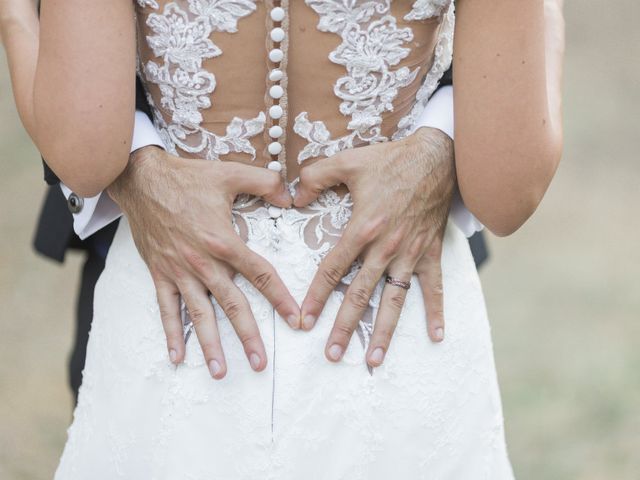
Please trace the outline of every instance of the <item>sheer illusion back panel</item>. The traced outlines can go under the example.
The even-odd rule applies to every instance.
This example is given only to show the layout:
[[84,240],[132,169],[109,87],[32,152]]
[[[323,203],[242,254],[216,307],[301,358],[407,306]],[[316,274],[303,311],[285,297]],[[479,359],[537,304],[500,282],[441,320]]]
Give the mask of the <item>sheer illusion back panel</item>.
[[[332,154],[343,149],[391,139],[399,130],[399,125],[415,106],[417,93],[431,69],[448,2],[429,2],[431,10],[420,10],[423,2],[378,0],[371,1],[308,0],[288,2],[289,22],[286,77],[287,83],[286,166],[289,180],[298,177],[300,162]],[[267,40],[274,23],[268,12],[281,2],[241,0],[222,2],[199,0],[158,1],[138,0],[139,50],[140,70],[156,116],[156,122],[169,148],[186,157],[241,161],[264,167],[270,159],[265,149],[268,142],[268,75],[274,65],[268,58],[269,48]]]

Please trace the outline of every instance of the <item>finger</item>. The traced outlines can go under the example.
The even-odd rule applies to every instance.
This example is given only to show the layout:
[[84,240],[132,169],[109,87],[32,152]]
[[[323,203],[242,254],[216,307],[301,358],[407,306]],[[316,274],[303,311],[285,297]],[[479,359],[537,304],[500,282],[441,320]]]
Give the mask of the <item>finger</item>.
[[367,245],[377,238],[385,224],[385,220],[382,216],[367,223],[362,223],[353,218],[346,228],[342,236],[338,242],[323,259],[312,281],[301,308],[302,326],[303,330],[311,330],[320,315],[329,296],[349,270],[354,261]]
[[[382,364],[387,353],[401,313],[408,291],[400,286],[385,283],[380,303],[375,322],[374,329],[369,345],[368,351],[366,356],[368,365],[376,368]],[[395,262],[389,266],[388,275],[403,282],[410,282],[412,277],[413,267],[403,267],[398,264],[401,262]]]
[[372,260],[365,260],[365,262],[347,290],[344,300],[337,314],[336,319],[325,348],[325,354],[330,361],[339,361],[345,352],[354,331],[369,305],[369,301],[377,284],[385,270],[386,264],[382,262],[376,262]]
[[185,350],[183,332],[183,324],[180,311],[180,293],[176,285],[168,279],[163,277],[153,277],[157,298],[162,323],[166,338],[169,357],[171,362],[177,365],[184,361]]
[[183,298],[186,304],[189,315],[192,322],[208,368],[212,377],[216,379],[220,379],[224,377],[227,369],[218,329],[217,323],[213,306],[209,298],[207,289],[195,278],[189,276],[183,280],[179,287]]
[[293,202],[296,207],[303,207],[307,205],[317,198],[323,191],[331,187],[342,183],[346,183],[349,170],[349,160],[351,160],[351,155],[345,151],[323,160],[304,167],[300,170],[300,181],[297,187]]
[[286,188],[282,178],[280,174],[265,168],[258,168],[254,166],[245,165],[237,162],[225,162],[224,173],[226,182],[231,188],[234,195],[242,193],[246,193],[262,197],[268,202],[279,207],[287,208],[291,206],[292,200],[290,193]]
[[242,344],[252,369],[257,372],[263,371],[267,364],[267,360],[265,348],[260,333],[249,304],[246,298],[239,288],[235,285],[231,279],[227,277],[220,276],[214,284],[209,286],[212,294],[229,319],[236,333]]
[[443,284],[441,262],[442,245],[440,241],[436,240],[429,251],[422,260],[423,266],[418,276],[423,294],[427,316],[427,323],[428,335],[433,342],[441,342],[444,338],[445,330]]
[[237,254],[232,257],[229,262],[233,267],[253,284],[267,299],[282,318],[285,319],[291,328],[296,329],[300,329],[300,308],[297,303],[272,265],[262,257],[253,251],[243,243],[238,244]]
[[353,229],[347,227],[342,237],[334,247],[325,257],[321,262],[301,306],[302,327],[305,331],[312,329],[321,313],[327,300],[336,287],[347,272],[359,254],[360,250],[352,233]]

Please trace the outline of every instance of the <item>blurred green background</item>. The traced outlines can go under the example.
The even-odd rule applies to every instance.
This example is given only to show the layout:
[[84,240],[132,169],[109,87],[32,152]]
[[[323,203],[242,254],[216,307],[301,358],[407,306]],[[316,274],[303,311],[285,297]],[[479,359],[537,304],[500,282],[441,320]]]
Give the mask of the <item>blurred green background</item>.
[[[481,274],[493,327],[496,358],[503,396],[509,449],[516,474],[520,480],[640,480],[640,211],[640,4],[635,0],[608,2],[573,0],[566,1],[567,43],[565,102],[566,145],[563,163],[539,211],[520,231],[506,239],[489,239],[493,257]],[[72,405],[66,377],[66,364],[73,333],[73,312],[81,257],[71,254],[63,267],[39,258],[31,251],[31,239],[44,188],[38,154],[21,128],[13,103],[6,65],[0,61],[0,480],[51,479],[65,440]]]

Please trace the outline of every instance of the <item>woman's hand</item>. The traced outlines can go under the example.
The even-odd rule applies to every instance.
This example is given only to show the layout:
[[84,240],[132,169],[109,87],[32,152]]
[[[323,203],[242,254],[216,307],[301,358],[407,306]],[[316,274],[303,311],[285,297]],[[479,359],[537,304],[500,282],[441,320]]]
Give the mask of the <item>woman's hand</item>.
[[180,308],[180,296],[185,302],[211,374],[216,379],[224,378],[227,369],[213,308],[209,295],[209,291],[228,317],[241,341],[252,368],[256,371],[264,370],[267,363],[264,345],[248,302],[241,290],[232,282],[236,271],[241,273],[267,298],[282,317],[294,328],[298,325],[300,316],[299,307],[270,263],[247,247],[232,227],[232,204],[237,194],[246,193],[261,196],[274,205],[288,208],[291,204],[291,197],[285,188],[280,175],[265,168],[249,166],[235,162],[213,162],[175,157],[156,147],[147,147],[133,154],[127,169],[109,189],[108,193],[126,213],[137,248],[150,270],[155,285],[170,358],[176,365],[184,359],[185,349]]
[[[359,255],[363,257],[363,266],[349,287],[325,348],[327,359],[338,362],[345,352],[353,332],[368,306],[376,284],[386,274],[403,282],[409,282],[414,272],[418,275],[423,293],[428,319],[428,334],[432,341],[438,342],[444,339],[443,291],[440,260],[443,236],[456,183],[452,140],[438,130],[421,127],[415,134],[396,142],[383,143],[345,151],[302,168],[294,203],[298,208],[307,205],[324,190],[335,185],[344,184],[349,188],[354,204],[352,217],[337,245],[324,258],[313,280],[302,306],[303,328],[312,329],[329,296]],[[407,292],[403,287],[386,283],[384,289],[367,355],[367,363],[374,367],[382,364],[400,315]]]

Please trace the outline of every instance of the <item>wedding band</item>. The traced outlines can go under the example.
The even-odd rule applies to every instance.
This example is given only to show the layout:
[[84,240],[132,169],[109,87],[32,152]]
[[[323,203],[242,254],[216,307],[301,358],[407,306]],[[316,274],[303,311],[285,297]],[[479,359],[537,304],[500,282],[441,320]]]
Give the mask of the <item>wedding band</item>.
[[385,281],[388,284],[402,288],[406,290],[410,290],[411,282],[409,281],[403,281],[399,279],[387,275]]

